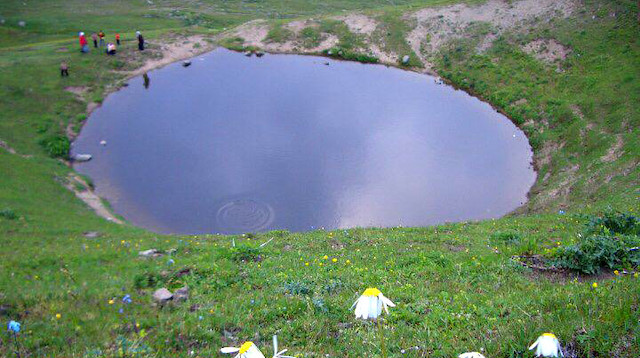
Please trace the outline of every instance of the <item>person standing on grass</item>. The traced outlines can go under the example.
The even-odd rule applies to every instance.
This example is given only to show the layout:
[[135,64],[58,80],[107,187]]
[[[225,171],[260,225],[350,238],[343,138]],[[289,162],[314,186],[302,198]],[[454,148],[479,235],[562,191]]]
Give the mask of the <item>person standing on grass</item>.
[[60,69],[61,73],[61,77],[68,77],[69,75],[68,70],[68,66],[66,62],[64,60],[62,63],[61,61]]
[[79,41],[82,53],[86,53],[89,52],[89,48],[87,42],[84,32],[80,32],[79,35]]
[[95,32],[91,34],[91,37],[93,41],[95,49],[96,48],[98,47],[98,43],[97,41],[98,37],[96,33]]
[[118,33],[115,34],[116,43],[119,47],[120,45],[120,34]]
[[103,47],[105,45],[104,36],[105,38],[105,34],[101,29],[98,35],[100,41],[99,43],[100,47]]
[[138,46],[140,51],[143,51],[144,49],[144,39],[140,31],[136,31],[136,35],[138,40]]

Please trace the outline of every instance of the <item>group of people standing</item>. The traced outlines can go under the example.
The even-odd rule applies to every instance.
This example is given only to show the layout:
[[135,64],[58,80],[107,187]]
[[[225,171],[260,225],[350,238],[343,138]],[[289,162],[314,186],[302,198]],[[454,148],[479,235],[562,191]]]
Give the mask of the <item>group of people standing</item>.
[[[94,48],[105,47],[105,34],[102,30],[97,33],[92,33],[91,38],[93,42]],[[121,43],[121,37],[119,33],[115,33],[115,44],[112,42],[107,43],[105,52],[110,55],[115,55],[118,47]],[[79,32],[78,36],[79,36],[80,51],[83,53],[89,53],[89,46],[88,41],[84,32]],[[143,51],[145,47],[145,41],[140,31],[136,31],[136,37],[138,41],[138,50]],[[68,66],[66,62],[62,62],[60,66],[60,72],[62,77],[69,77]]]
[[[95,32],[91,34],[91,38],[93,42],[95,48],[101,48],[105,46],[105,33],[101,30],[96,34]],[[109,42],[106,46],[106,53],[111,55],[115,55],[117,47],[115,47],[120,45],[121,38],[119,33],[115,33],[115,39],[116,43]],[[79,37],[80,49],[82,53],[89,53],[89,47],[87,39],[84,32],[80,32]],[[141,31],[136,31],[136,36],[138,40],[138,47],[140,51],[144,51],[144,38],[140,32]]]

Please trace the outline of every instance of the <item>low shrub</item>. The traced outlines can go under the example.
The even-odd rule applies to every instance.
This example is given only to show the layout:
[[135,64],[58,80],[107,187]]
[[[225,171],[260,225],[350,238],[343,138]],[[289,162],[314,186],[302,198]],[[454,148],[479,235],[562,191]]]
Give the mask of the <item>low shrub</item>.
[[635,266],[640,265],[640,250],[637,249],[640,244],[640,239],[636,236],[622,236],[618,237],[598,235],[583,237],[575,244],[560,248],[556,251],[555,258],[555,265],[560,267],[578,271],[588,274],[593,274],[599,272],[603,267],[610,268],[630,265]]
[[355,52],[349,51],[345,49],[339,47],[335,47],[330,49],[322,51],[324,55],[331,57],[339,58],[344,60],[355,61],[363,63],[378,63],[379,59],[375,57]]
[[519,244],[522,240],[522,235],[515,231],[507,231],[501,232],[499,231],[492,234],[490,238],[491,242],[495,244]]
[[295,295],[305,295],[307,296],[313,294],[313,289],[311,284],[307,282],[299,281],[292,281],[284,284],[283,290],[286,294]]
[[239,245],[232,248],[231,251],[231,257],[233,261],[240,262],[248,262],[252,261],[256,262],[262,260],[261,251],[259,248],[254,247],[246,245]]
[[8,220],[13,220],[18,219],[18,216],[13,209],[9,208],[5,208],[5,209],[0,210],[0,217],[1,217]]
[[640,235],[640,220],[637,216],[626,213],[619,212],[609,209],[601,216],[590,217],[589,222],[587,223],[585,232],[587,235],[594,234],[611,234],[634,235]]
[[54,158],[68,158],[70,147],[70,141],[66,136],[62,135],[52,135],[44,138],[38,143],[44,148],[48,155]]

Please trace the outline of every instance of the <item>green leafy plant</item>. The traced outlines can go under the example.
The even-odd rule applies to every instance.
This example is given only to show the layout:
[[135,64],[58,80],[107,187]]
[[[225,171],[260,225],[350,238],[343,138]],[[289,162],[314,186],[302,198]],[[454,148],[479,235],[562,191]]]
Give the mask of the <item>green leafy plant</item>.
[[640,244],[640,239],[636,236],[622,236],[618,237],[606,236],[589,236],[580,239],[578,243],[557,249],[555,262],[556,266],[578,271],[589,274],[593,274],[599,272],[603,267],[612,268],[631,264],[637,267],[640,263],[640,252],[637,248]]
[[40,141],[40,145],[44,148],[48,155],[54,158],[68,158],[70,147],[70,143],[69,139],[65,136],[61,135],[52,135],[44,138]]
[[13,209],[9,208],[5,208],[5,209],[0,210],[0,217],[1,217],[8,220],[14,220],[18,218],[18,216]]
[[239,245],[232,248],[231,251],[231,257],[233,261],[240,262],[251,262],[249,261],[257,262],[262,260],[261,252],[260,248],[253,247],[248,245]]

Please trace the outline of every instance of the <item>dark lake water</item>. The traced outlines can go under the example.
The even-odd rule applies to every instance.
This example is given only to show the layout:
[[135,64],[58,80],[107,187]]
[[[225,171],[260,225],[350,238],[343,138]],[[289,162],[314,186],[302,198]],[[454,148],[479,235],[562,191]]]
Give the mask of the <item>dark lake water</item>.
[[335,61],[317,57],[286,55],[266,55],[259,59],[221,49],[193,59],[193,65],[185,68],[179,63],[149,73],[148,89],[142,77],[132,79],[127,87],[109,96],[87,121],[71,152],[93,154],[92,161],[74,165],[76,170],[93,178],[98,194],[110,201],[115,211],[137,226],[164,233],[237,233],[282,229],[302,231],[323,227],[329,229],[362,226],[420,226],[446,222],[500,217],[521,205],[535,179],[530,146],[523,132],[485,103],[452,87],[436,84],[433,77],[381,66]]

